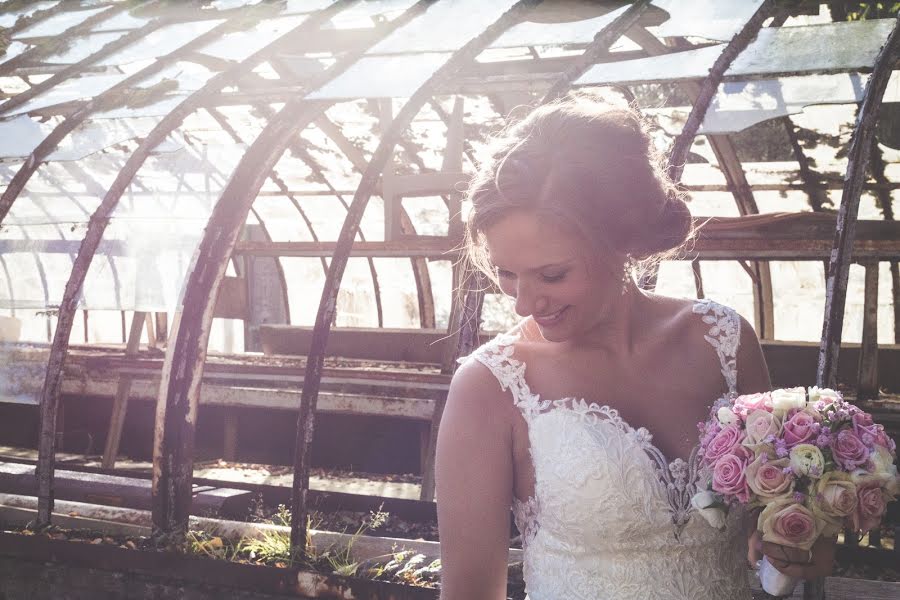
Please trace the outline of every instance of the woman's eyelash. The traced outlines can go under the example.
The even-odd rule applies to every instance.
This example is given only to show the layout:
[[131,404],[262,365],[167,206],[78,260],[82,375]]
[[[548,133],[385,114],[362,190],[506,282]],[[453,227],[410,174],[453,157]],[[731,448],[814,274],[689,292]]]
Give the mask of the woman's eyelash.
[[498,277],[503,278],[511,278],[515,277],[515,274],[510,271],[505,270],[501,269],[496,269],[496,273]]
[[567,272],[563,272],[556,274],[549,275],[551,274],[545,274],[541,276],[544,281],[550,283],[561,281],[566,276]]

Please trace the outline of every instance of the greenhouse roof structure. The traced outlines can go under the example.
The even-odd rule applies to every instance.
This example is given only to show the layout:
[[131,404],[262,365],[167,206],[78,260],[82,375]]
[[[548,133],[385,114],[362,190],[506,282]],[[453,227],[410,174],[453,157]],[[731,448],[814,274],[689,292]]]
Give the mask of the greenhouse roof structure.
[[[819,378],[833,382],[842,332],[861,344],[868,365],[881,344],[896,344],[900,327],[900,227],[894,222],[900,178],[900,80],[896,75],[896,17],[856,19],[825,3],[760,0],[640,0],[636,2],[429,0],[4,1],[0,3],[0,180],[0,336],[14,358],[30,348],[41,360],[27,368],[7,360],[5,398],[41,405],[43,509],[50,507],[55,410],[65,370],[82,360],[131,360],[143,340],[166,356],[149,356],[161,378],[157,447],[160,488],[154,514],[162,530],[185,524],[190,481],[177,466],[188,463],[201,382],[208,359],[262,367],[258,353],[281,339],[277,326],[312,327],[302,361],[290,367],[304,370],[300,423],[310,423],[323,378],[339,378],[325,358],[331,327],[444,330],[449,350],[408,376],[410,381],[437,386],[477,338],[480,313],[486,330],[502,328],[508,314],[492,290],[467,289],[456,271],[467,204],[464,192],[491,135],[527,108],[580,88],[639,107],[654,126],[655,139],[702,229],[691,247],[643,282],[674,293],[719,296],[751,317],[762,339],[818,340],[822,332]],[[877,374],[860,372],[860,393],[878,396]],[[303,430],[298,428],[298,474],[308,469]],[[440,399],[432,398],[425,418],[440,419]],[[810,297],[825,311],[807,315]],[[303,476],[295,477],[295,495],[302,496]]]

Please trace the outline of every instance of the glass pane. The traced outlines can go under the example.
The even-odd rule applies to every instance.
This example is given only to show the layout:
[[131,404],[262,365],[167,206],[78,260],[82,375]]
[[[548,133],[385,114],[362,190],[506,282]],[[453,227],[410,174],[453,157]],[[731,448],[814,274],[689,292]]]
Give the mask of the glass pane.
[[308,95],[308,99],[323,99],[397,97],[409,97],[439,68],[450,58],[451,52],[442,53],[426,53],[414,55],[381,56],[372,56],[363,58],[325,85]]
[[671,17],[654,31],[660,37],[700,37],[713,40],[729,41],[741,29],[762,3],[762,0],[654,0],[652,4],[668,12]]
[[457,49],[476,36],[513,5],[514,0],[497,0],[490,2],[479,0],[456,0],[452,2],[438,2],[428,8],[426,12],[395,31],[371,49],[368,54],[452,51]]
[[68,29],[77,25],[83,22],[90,17],[107,9],[107,7],[73,11],[65,11],[41,20],[15,34],[14,38],[18,38],[52,36],[60,35]]
[[301,24],[306,19],[304,15],[263,20],[251,29],[229,33],[217,40],[203,47],[199,52],[222,59],[240,62],[262,48],[270,44]]
[[113,66],[122,65],[127,63],[152,59],[169,54],[223,22],[220,18],[219,20],[208,20],[174,24],[160,28],[145,36],[134,43],[118,51],[99,62],[100,65]]
[[592,42],[595,35],[601,31],[629,7],[624,6],[598,17],[571,22],[553,23],[546,23],[524,22],[512,27],[501,35],[490,47],[495,48],[550,45],[575,44],[586,44]]

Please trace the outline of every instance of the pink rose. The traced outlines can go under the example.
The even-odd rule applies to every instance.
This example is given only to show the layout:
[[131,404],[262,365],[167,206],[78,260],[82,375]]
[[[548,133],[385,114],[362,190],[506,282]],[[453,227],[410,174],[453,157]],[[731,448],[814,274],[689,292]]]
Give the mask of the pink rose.
[[759,527],[763,534],[763,541],[809,550],[821,533],[821,524],[811,511],[804,506],[789,499],[775,500],[768,504],[759,516]]
[[804,411],[799,411],[785,421],[783,427],[783,437],[789,449],[799,444],[808,443],[816,437],[820,428],[816,426],[818,421],[808,412]]
[[748,503],[750,493],[745,474],[748,463],[748,454],[744,448],[736,448],[737,452],[725,454],[718,459],[713,468],[712,479],[712,489],[721,494],[734,497],[742,503]]
[[705,449],[704,454],[704,461],[707,465],[711,465],[742,442],[744,435],[743,431],[735,423],[724,427],[718,432]]
[[769,460],[767,455],[761,454],[747,466],[746,473],[747,484],[754,493],[759,497],[760,501],[766,504],[779,497],[783,497],[791,491],[793,484],[793,477],[785,472],[785,468],[789,466],[789,459]]
[[857,489],[857,504],[856,509],[851,516],[851,525],[855,531],[864,533],[879,526],[886,509],[886,502],[880,485],[875,483],[861,485]]
[[769,392],[738,396],[735,400],[735,405],[748,409],[748,411],[761,410],[765,410],[771,413],[771,397]]
[[848,429],[843,429],[838,434],[832,445],[832,452],[834,460],[840,467],[846,471],[851,471],[867,463],[869,459],[869,450],[855,433]]
[[854,432],[861,440],[865,438],[865,434],[870,434],[873,438],[877,436],[879,432],[879,428],[874,422],[870,414],[861,411],[852,415],[851,420]]
[[769,436],[778,436],[781,431],[781,419],[774,414],[763,409],[756,409],[749,414],[746,420],[746,436],[742,445],[755,449],[760,444]]
[[871,414],[860,411],[852,415],[851,419],[854,433],[865,443],[867,443],[867,435],[870,435],[872,443],[879,445],[893,452],[896,446],[884,430],[884,427],[874,422]]

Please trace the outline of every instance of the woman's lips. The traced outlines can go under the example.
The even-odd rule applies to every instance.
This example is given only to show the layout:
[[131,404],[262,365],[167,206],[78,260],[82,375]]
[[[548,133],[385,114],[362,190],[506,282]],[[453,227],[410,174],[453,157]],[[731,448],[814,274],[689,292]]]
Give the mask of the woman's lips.
[[560,322],[564,318],[566,310],[570,307],[566,306],[552,313],[541,315],[533,315],[533,318],[536,323],[541,326],[551,326]]

